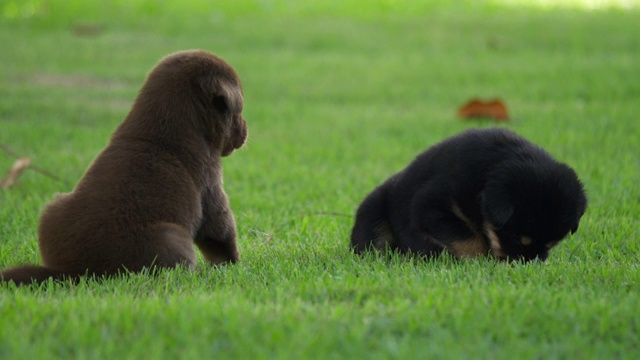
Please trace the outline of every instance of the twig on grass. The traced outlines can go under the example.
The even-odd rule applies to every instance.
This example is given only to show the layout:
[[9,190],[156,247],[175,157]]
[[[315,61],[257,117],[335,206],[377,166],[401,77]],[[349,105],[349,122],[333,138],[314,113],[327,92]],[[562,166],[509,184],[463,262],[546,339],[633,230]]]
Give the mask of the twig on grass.
[[[71,187],[71,183],[42,168],[30,163],[27,168],[35,171],[47,177],[62,183]],[[6,145],[1,143],[0,144],[0,150],[9,156],[18,159],[24,158],[23,157]]]
[[298,215],[301,217],[314,216],[327,216],[346,217],[351,217],[351,215],[342,213],[334,212],[311,212],[307,213]]
[[23,157],[15,161],[7,176],[4,180],[0,181],[3,189],[7,189],[17,183],[18,179],[25,169],[31,165],[30,158],[28,157]]

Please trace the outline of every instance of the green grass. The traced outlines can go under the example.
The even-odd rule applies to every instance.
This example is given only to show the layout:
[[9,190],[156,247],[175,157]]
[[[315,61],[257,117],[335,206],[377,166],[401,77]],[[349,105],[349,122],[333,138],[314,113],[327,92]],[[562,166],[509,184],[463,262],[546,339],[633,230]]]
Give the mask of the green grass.
[[[512,6],[510,1],[461,2],[349,2],[234,2],[213,9],[206,1],[186,0],[181,7],[153,1],[89,3],[57,0],[16,2],[0,0],[0,142],[65,180],[59,182],[28,169],[17,187],[0,192],[0,267],[26,262],[39,263],[36,231],[39,210],[57,192],[69,192],[127,112],[146,74],[161,56],[180,49],[203,48],[217,53],[234,65],[243,80],[250,137],[247,147],[225,160],[225,184],[237,219],[242,262],[230,267],[210,268],[201,260],[197,271],[177,270],[104,280],[90,280],[77,285],[48,283],[36,288],[0,287],[0,358],[477,358],[638,358],[640,326],[640,224],[640,44],[637,2],[629,9],[582,9],[578,0],[565,7]],[[510,109],[513,121],[505,125],[538,144],[576,169],[587,189],[590,205],[577,234],[558,245],[545,264],[508,265],[485,259],[457,262],[447,257],[428,261],[375,254],[359,258],[347,249],[354,210],[367,193],[429,145],[472,126],[494,126],[489,122],[464,122],[455,117],[456,108],[471,97],[503,97]],[[15,160],[0,151],[0,178]],[[77,35],[73,30],[86,25],[99,29],[96,35]]]

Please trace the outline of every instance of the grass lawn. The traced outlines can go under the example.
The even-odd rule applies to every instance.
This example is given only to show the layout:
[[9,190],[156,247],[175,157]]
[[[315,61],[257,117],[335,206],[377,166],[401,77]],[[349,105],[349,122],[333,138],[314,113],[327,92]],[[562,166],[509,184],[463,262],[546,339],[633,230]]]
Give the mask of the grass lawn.
[[[60,181],[28,169],[16,187],[0,192],[0,267],[39,260],[36,231],[39,211],[58,192],[69,192],[127,112],[148,71],[164,55],[181,49],[202,48],[221,55],[235,67],[243,81],[250,136],[246,147],[225,160],[225,185],[238,225],[241,262],[234,266],[211,269],[200,260],[197,271],[178,270],[73,284],[46,283],[39,287],[0,286],[0,359],[83,358],[109,359],[284,358],[522,358],[535,359],[640,358],[640,67],[639,4],[631,0],[632,9],[585,9],[578,0],[559,6],[536,6],[533,0],[514,7],[511,1],[456,2],[434,1],[275,2],[243,0],[215,6],[204,0],[161,2],[148,0],[97,2],[50,0],[0,1],[0,143],[59,177]],[[554,249],[546,263],[506,264],[486,259],[455,261],[448,257],[426,260],[371,254],[361,258],[349,252],[348,241],[355,210],[368,192],[430,145],[470,127],[495,126],[489,121],[469,122],[456,119],[456,109],[472,97],[504,99],[513,119],[504,125],[540,145],[578,172],[591,200],[578,232]],[[4,177],[15,159],[0,151],[0,177]]]

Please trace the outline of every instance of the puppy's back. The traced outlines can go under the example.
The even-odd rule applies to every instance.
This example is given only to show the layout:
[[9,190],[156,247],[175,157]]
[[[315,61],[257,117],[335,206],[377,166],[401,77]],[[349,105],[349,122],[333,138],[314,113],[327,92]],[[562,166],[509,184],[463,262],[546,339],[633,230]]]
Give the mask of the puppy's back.
[[[505,191],[527,192],[527,187],[531,187],[534,192],[539,189],[552,188],[557,177],[567,178],[568,189],[563,190],[570,208],[576,207],[577,218],[581,215],[581,186],[574,173],[568,178],[564,175],[566,166],[557,162],[544,150],[509,130],[495,128],[491,129],[472,129],[444,140],[421,153],[404,169],[392,177],[395,181],[387,181],[371,193],[359,207],[352,235],[352,245],[356,251],[376,243],[379,234],[371,231],[383,223],[390,234],[386,237],[393,239],[392,247],[404,251],[435,254],[451,239],[457,239],[456,244],[468,244],[457,240],[468,239],[475,243],[474,249],[484,249],[484,216],[480,201],[485,187],[490,179],[495,179],[503,168],[517,179],[525,177],[522,181],[501,185],[501,193],[496,199],[503,197]],[[551,168],[552,174],[537,182],[527,178],[528,168],[535,173]],[[437,239],[429,235],[436,227]],[[448,217],[452,222],[447,226],[443,221]],[[544,202],[544,193],[535,202]],[[517,198],[509,194],[508,199]],[[454,222],[451,217],[458,218]]]

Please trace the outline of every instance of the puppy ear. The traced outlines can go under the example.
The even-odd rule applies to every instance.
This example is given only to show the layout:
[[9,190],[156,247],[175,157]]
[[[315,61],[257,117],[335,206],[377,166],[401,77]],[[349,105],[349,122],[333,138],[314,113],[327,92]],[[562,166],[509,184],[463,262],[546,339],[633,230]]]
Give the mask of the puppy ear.
[[238,114],[242,112],[243,106],[243,96],[240,86],[227,79],[218,77],[214,78],[206,77],[199,82],[202,90],[209,99],[215,108],[222,112],[230,111],[233,114]]
[[497,229],[501,228],[511,217],[514,211],[514,207],[510,199],[504,193],[486,190],[480,194],[482,214],[485,219],[486,220]]

